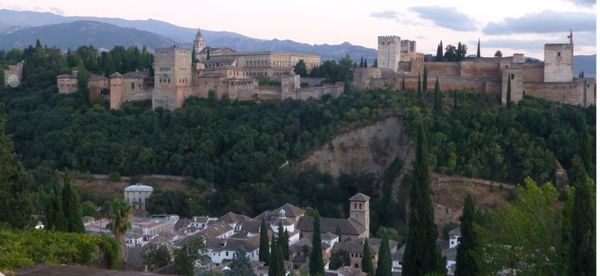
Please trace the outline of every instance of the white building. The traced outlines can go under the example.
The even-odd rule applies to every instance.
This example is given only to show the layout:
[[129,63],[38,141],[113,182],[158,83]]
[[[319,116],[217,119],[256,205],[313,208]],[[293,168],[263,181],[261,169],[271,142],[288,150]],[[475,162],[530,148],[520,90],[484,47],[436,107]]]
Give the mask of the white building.
[[124,189],[124,197],[126,202],[134,209],[145,210],[146,206],[146,201],[151,195],[153,191],[153,187],[139,183],[129,186]]
[[449,248],[453,248],[458,246],[459,244],[459,239],[461,236],[460,228],[455,228],[451,230],[450,230],[448,234],[449,238]]

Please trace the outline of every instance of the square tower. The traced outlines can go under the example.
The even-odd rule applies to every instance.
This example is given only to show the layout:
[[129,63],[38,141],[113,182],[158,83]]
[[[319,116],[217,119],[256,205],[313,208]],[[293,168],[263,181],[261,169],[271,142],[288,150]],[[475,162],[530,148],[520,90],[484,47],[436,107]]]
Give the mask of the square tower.
[[397,72],[398,68],[398,63],[400,62],[401,46],[401,38],[397,36],[378,36],[378,57],[377,59],[379,68],[383,68],[392,70],[393,72]]
[[192,83],[192,54],[190,49],[185,49],[173,47],[171,48],[160,48],[155,50],[154,77],[153,108],[161,107],[173,110],[174,109],[182,106],[185,95],[185,91],[188,91]]
[[370,197],[366,195],[361,193],[357,193],[349,199],[350,206],[349,211],[349,218],[358,222],[366,228],[367,238],[369,235],[370,220],[369,213],[369,203]]
[[573,81],[573,44],[545,44],[544,49],[544,82],[569,82]]

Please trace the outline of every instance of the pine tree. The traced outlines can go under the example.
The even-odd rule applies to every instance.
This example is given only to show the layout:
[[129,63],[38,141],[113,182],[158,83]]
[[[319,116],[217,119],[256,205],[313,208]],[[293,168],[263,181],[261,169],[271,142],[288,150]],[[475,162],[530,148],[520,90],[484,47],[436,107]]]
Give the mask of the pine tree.
[[428,79],[427,72],[427,68],[428,67],[424,66],[423,79],[423,83],[422,87],[423,93],[427,93],[428,88],[427,83]]
[[439,78],[436,78],[434,93],[434,110],[436,114],[438,114],[442,112],[442,105],[441,92],[440,87]]
[[477,49],[477,58],[480,58],[481,57],[480,50],[480,41],[478,38]]
[[480,270],[476,260],[475,253],[478,248],[478,244],[476,234],[474,230],[475,208],[474,201],[470,194],[464,199],[464,206],[460,226],[461,236],[459,239],[459,244],[457,249],[456,266],[455,275],[459,276],[466,275],[480,275]]
[[[392,263],[389,246],[388,240],[386,236],[384,236],[381,241],[378,254],[378,259],[376,271],[375,276],[392,276]],[[405,273],[403,268],[403,275],[414,275],[412,274]]]
[[571,218],[570,265],[570,275],[595,275],[596,271],[596,253],[595,249],[596,241],[595,235],[596,231],[595,226],[595,220],[596,216],[594,202],[595,202],[593,189],[594,181],[588,177],[585,167],[579,156],[576,156],[572,163],[577,176],[574,184],[575,188]]
[[320,217],[316,215],[313,219],[313,229],[312,246],[312,250],[310,258],[309,266],[310,274],[312,276],[320,275],[324,275],[324,267],[322,251],[321,239],[320,222]]
[[439,44],[438,44],[436,56],[436,60],[438,61],[442,61],[443,59],[443,54],[444,56],[443,49],[444,51],[443,46],[443,44],[441,40]]
[[508,81],[506,97],[506,108],[509,109],[510,109],[512,105],[511,92],[511,81],[510,74],[508,74]]
[[417,87],[417,97],[420,98],[422,94],[421,87],[421,75],[419,72],[418,76]]
[[364,243],[362,258],[361,263],[363,272],[367,273],[368,276],[373,276],[374,274],[373,269],[372,258],[369,245],[368,242],[368,238],[365,238]]
[[376,58],[373,63],[373,66],[371,67],[376,68],[378,67],[378,61]]
[[422,275],[428,273],[445,273],[445,263],[439,248],[436,243],[437,235],[437,230],[434,222],[432,201],[430,193],[429,170],[428,154],[427,154],[424,128],[421,121],[419,122],[417,135],[416,152],[416,157],[414,163],[413,175],[410,182],[409,195],[409,211],[408,224],[409,228],[403,260],[403,275]]
[[78,196],[76,192],[72,188],[70,181],[69,173],[65,173],[63,183],[64,181],[62,192],[62,199],[64,216],[66,220],[67,224],[67,232],[83,233],[85,230],[82,220],[81,209]]
[[0,211],[0,225],[5,224],[12,228],[21,229],[31,226],[33,222],[31,217],[33,210],[32,194],[29,191],[29,187],[32,180],[24,174],[18,157],[13,151],[13,145],[11,140],[4,132],[4,119],[0,114]]
[[269,263],[270,258],[269,249],[269,239],[267,227],[264,220],[262,220],[260,228],[260,238],[259,257],[259,261],[260,261],[264,262],[267,266]]

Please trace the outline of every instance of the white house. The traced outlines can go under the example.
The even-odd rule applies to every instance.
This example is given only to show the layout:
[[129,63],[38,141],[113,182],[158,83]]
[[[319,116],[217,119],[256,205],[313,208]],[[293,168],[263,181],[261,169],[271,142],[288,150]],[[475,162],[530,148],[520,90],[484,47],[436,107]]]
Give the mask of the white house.
[[140,183],[136,183],[138,184],[128,186],[124,190],[124,198],[127,203],[135,209],[145,210],[146,206],[146,201],[151,195],[154,189],[150,186],[144,185]]
[[206,216],[194,216],[188,225],[188,227],[198,229],[198,230],[202,230],[206,228],[207,224],[211,221],[215,221],[218,219]]
[[228,260],[228,261],[232,260],[238,250],[243,248],[246,252],[246,255],[250,261],[258,261],[259,247],[259,243],[260,239],[258,235],[244,240],[238,239],[206,238],[205,242],[206,244],[206,256],[210,257],[212,263],[218,266],[222,265],[223,261]]
[[453,248],[458,246],[459,244],[459,239],[461,236],[460,228],[455,228],[451,230],[450,230],[448,234],[449,238],[449,248]]

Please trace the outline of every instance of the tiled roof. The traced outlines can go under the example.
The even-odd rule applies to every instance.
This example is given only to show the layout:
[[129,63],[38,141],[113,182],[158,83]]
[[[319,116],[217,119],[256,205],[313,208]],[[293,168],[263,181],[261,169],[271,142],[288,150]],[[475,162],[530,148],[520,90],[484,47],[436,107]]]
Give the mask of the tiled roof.
[[148,76],[144,73],[140,72],[127,72],[127,73],[123,75],[126,78],[145,78]]
[[222,216],[218,219],[218,221],[228,223],[238,223],[250,220],[252,219],[247,216],[243,215],[234,213],[232,212],[228,212],[228,213]]
[[[320,220],[320,229],[322,234],[328,232],[335,233],[338,226],[342,235],[360,235],[366,231],[365,227],[359,223],[353,220],[337,218],[331,218],[322,217]],[[296,227],[303,232],[313,232],[313,217],[307,216],[301,216]]]
[[216,223],[206,227],[206,228],[201,231],[200,232],[201,235],[207,238],[215,238],[223,234],[233,230],[230,225],[224,222],[219,222],[221,223]]
[[279,216],[279,213],[282,208],[285,212],[286,217],[296,217],[304,215],[305,211],[302,209],[289,203],[287,203],[272,212],[272,215],[277,216]]
[[236,251],[243,247],[246,252],[250,252],[255,250],[259,248],[260,244],[260,236],[255,236],[245,239],[230,239],[208,238],[205,240],[207,249],[218,250]]
[[449,235],[450,237],[455,236],[461,236],[461,232],[459,227],[458,227],[456,228],[455,228],[449,231]]
[[364,202],[369,200],[370,198],[370,197],[362,193],[357,193],[348,200],[353,201],[359,201]]
[[338,238],[338,236],[332,233],[328,232],[327,233],[321,234],[322,241],[323,240],[329,240],[327,241],[333,240],[337,238]]

